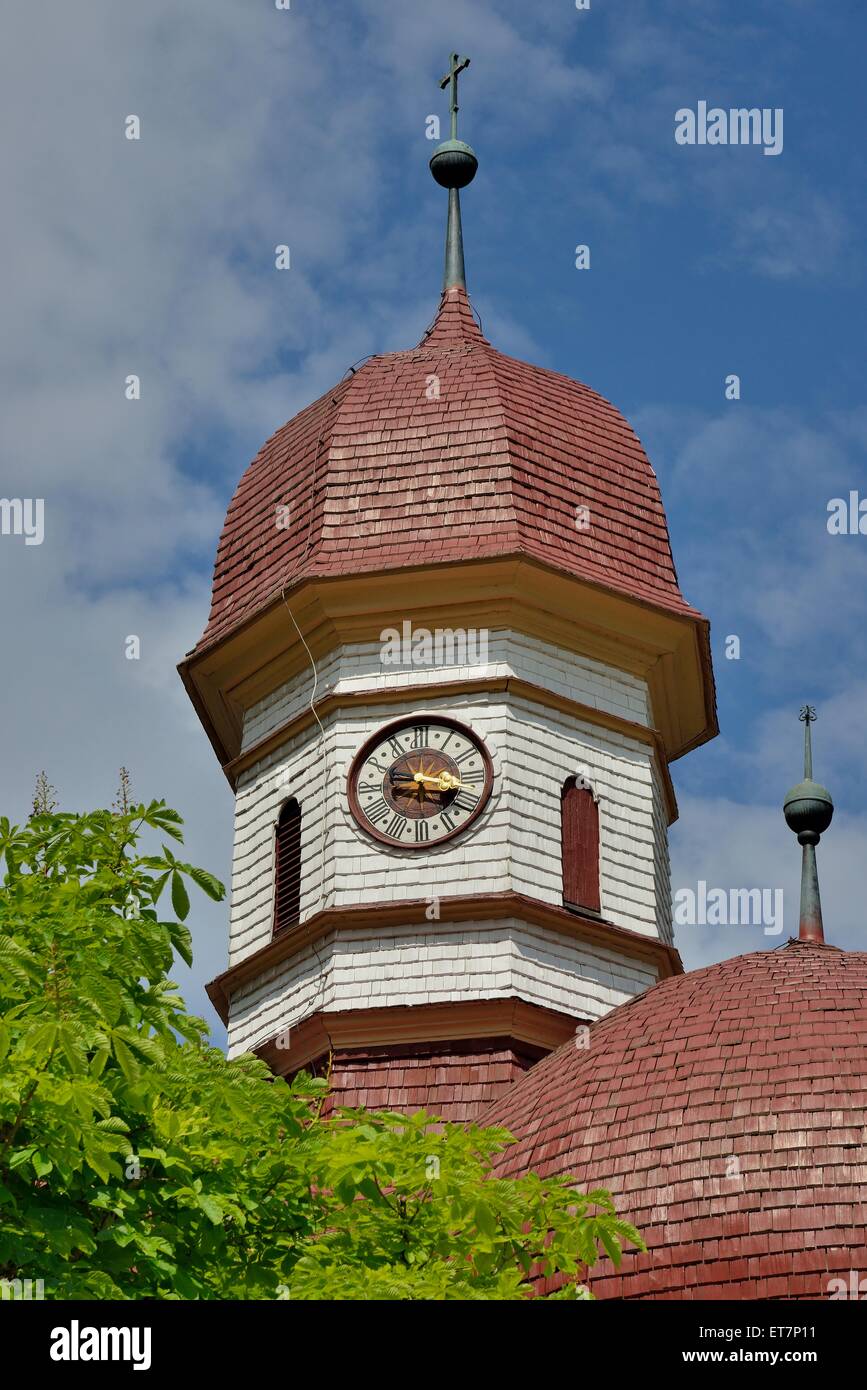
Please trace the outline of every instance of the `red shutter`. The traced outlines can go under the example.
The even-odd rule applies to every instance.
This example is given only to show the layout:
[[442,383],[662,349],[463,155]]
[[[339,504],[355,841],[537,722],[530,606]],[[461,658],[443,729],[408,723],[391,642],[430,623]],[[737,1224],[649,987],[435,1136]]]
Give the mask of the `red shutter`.
[[599,831],[598,806],[591,792],[585,788],[577,786],[575,778],[570,778],[564,783],[561,793],[562,866],[563,880],[563,898],[565,904],[600,911],[599,862]]
[[274,935],[299,923],[300,916],[301,861],[301,809],[296,799],[292,799],[282,807],[276,830],[276,875],[275,890]]

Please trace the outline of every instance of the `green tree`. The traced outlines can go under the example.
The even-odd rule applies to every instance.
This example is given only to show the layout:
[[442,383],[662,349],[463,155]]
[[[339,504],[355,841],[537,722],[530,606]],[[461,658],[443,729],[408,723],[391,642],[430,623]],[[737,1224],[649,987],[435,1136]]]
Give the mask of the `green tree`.
[[[624,1240],[641,1246],[635,1230],[617,1218],[608,1193],[581,1195],[562,1180],[492,1178],[491,1163],[508,1139],[503,1131],[436,1123],[433,1117],[344,1111],[323,1119],[324,1082],[306,1077],[276,1085],[263,1062],[251,1056],[230,1061],[207,1041],[207,1025],[189,1014],[169,977],[174,953],[191,963],[188,882],[220,901],[225,889],[212,875],[178,859],[167,841],[182,842],[181,819],[162,802],[133,806],[126,774],[113,812],[59,813],[44,775],[28,823],[20,828],[0,819],[0,852],[6,871],[0,894],[0,1278],[42,1278],[50,1298],[514,1299],[529,1296],[532,1267],[568,1277],[555,1297],[586,1297],[583,1282],[601,1247],[617,1262]],[[144,853],[142,837],[161,837],[160,853]]]

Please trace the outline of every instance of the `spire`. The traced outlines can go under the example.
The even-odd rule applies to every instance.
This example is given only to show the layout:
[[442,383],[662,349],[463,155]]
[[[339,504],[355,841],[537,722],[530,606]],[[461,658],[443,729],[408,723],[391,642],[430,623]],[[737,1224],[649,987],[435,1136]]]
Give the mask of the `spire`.
[[800,712],[799,718],[805,725],[804,762],[804,780],[789,791],[784,802],[784,814],[788,825],[797,835],[802,848],[802,863],[799,940],[824,944],[824,937],[815,848],[822,834],[829,827],[833,814],[833,803],[828,791],[812,779],[811,723],[816,720],[816,710],[807,704]]
[[453,52],[450,57],[450,70],[440,81],[440,88],[450,87],[450,138],[439,145],[431,156],[430,167],[434,178],[439,185],[448,189],[449,195],[443,291],[458,285],[466,290],[459,191],[473,180],[478,166],[477,158],[471,147],[457,138],[458,86],[458,75],[469,66],[470,59]]

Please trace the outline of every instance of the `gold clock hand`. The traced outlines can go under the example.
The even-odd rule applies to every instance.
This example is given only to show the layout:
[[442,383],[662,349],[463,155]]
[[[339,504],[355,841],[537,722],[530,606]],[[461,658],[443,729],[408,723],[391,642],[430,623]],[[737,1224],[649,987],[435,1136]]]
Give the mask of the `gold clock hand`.
[[414,775],[414,781],[420,784],[428,783],[443,791],[460,789],[462,785],[460,779],[445,771],[436,775],[429,775],[419,772]]
[[460,778],[443,771],[439,778],[439,783],[442,790],[457,790],[461,788],[462,784]]
[[398,780],[393,774],[391,778],[391,787],[397,790],[428,786],[432,787],[441,791],[460,790],[462,786],[461,779],[446,771],[436,774],[427,774],[423,772],[417,772],[412,776],[412,780]]

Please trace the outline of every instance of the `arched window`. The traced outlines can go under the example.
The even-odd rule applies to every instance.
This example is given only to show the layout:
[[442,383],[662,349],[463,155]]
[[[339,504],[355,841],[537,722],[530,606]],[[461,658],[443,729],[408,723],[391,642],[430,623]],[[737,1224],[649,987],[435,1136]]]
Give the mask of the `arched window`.
[[297,800],[293,798],[286,802],[281,809],[276,829],[274,935],[298,924],[300,917],[301,863],[301,809]]
[[564,782],[561,792],[561,819],[563,898],[565,905],[600,912],[599,862],[599,825],[598,804],[583,777],[571,776]]

